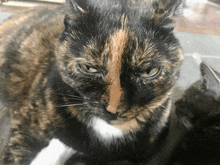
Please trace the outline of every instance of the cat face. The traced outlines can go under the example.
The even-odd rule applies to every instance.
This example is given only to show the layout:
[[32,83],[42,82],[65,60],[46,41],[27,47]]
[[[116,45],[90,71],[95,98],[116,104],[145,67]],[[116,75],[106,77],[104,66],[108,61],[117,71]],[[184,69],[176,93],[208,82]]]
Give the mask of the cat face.
[[79,110],[76,115],[75,111],[71,114],[78,116],[82,113],[86,116],[95,116],[100,118],[125,131],[132,131],[129,129],[139,129],[138,123],[146,123],[149,118],[153,121],[168,115],[169,109],[163,107],[168,107],[171,91],[179,76],[179,68],[182,62],[183,58],[182,50],[177,39],[174,36],[170,24],[180,1],[171,0],[166,2],[162,1],[112,1],[86,0],[84,1],[68,1],[67,6],[67,14],[65,20],[65,29],[59,40],[56,50],[56,61],[58,69],[63,81],[75,91],[78,93],[86,110]]
[[[198,119],[202,118],[203,117],[207,118],[207,115],[212,115],[220,112],[220,74],[214,70],[205,63],[201,63],[200,68],[202,76],[201,80],[198,81],[188,88],[185,93],[181,100],[180,100],[176,103],[177,109],[176,111],[178,116],[182,118],[187,116],[188,123],[192,123]],[[188,128],[187,124],[186,125]]]

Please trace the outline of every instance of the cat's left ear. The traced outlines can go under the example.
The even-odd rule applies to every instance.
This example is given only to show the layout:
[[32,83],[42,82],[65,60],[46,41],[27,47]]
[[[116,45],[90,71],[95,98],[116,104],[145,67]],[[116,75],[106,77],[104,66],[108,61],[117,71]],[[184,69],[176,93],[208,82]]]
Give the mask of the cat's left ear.
[[75,11],[82,12],[86,12],[88,4],[88,1],[87,3],[88,0],[66,0],[66,4],[70,7],[69,8]]
[[207,90],[209,90],[213,92],[214,92],[215,96],[215,99],[218,100],[220,99],[220,74],[207,65],[205,62],[203,62],[200,64],[200,68],[203,80],[203,84]]
[[88,6],[88,0],[66,0],[65,9],[66,14],[64,22],[67,26],[70,24],[72,24],[74,19],[80,15],[84,13],[86,13]]
[[164,27],[173,27],[175,22],[175,17],[176,19],[179,14],[180,16],[181,6],[182,0],[152,0],[152,9],[151,20],[152,18],[155,22],[157,24]]
[[88,0],[66,0],[66,4],[67,8],[68,8],[72,11],[77,13],[78,12],[86,12],[88,4]]

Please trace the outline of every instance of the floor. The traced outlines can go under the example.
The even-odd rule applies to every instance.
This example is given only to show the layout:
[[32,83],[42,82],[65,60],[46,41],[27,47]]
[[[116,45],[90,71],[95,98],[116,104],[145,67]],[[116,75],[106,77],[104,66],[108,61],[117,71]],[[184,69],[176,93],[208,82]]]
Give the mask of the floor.
[[[217,3],[210,2],[206,0],[186,0],[185,7],[183,11],[183,15],[179,18],[176,24],[175,33],[177,38],[179,39],[184,51],[185,59],[181,69],[181,75],[178,84],[180,88],[184,89],[194,82],[200,78],[199,64],[202,60],[206,62],[217,71],[220,71],[220,9],[220,5]],[[6,3],[0,4],[0,24],[11,15],[16,13],[27,8],[46,5],[57,5],[64,2],[66,0],[56,0],[56,3],[51,3],[51,0],[43,0],[28,1],[10,0]]]
[[194,4],[188,0],[189,2],[186,7],[183,11],[183,14],[178,21],[175,30],[176,35],[179,39],[184,51],[185,59],[181,69],[181,75],[179,80],[178,85],[184,89],[194,82],[200,78],[199,64],[204,61],[216,70],[220,72],[220,11],[220,5],[216,3],[209,2],[205,0],[196,0],[201,3],[198,3],[194,0]]

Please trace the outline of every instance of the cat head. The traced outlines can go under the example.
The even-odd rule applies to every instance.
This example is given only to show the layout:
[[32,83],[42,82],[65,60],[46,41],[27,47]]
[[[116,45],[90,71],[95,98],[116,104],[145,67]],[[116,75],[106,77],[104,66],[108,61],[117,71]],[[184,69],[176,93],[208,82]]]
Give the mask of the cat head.
[[183,96],[180,100],[176,102],[176,112],[178,117],[183,118],[183,119],[185,123],[184,124],[188,127],[193,126],[190,124],[192,124],[200,120],[200,119],[207,118],[207,116],[220,113],[220,74],[214,70],[205,63],[203,61],[200,66],[201,74],[202,76],[200,80],[199,80],[191,86],[186,90]]
[[[149,123],[153,123],[162,118],[165,122],[171,108],[166,108],[169,104],[169,98],[172,92],[172,89],[179,76],[179,72],[183,57],[182,49],[178,41],[173,34],[173,19],[176,14],[180,1],[178,0],[171,0],[167,1],[161,0],[146,1],[142,0],[104,0],[67,0],[66,7],[65,28],[59,39],[56,49],[56,64],[62,79],[73,91],[77,92],[83,100],[83,104],[87,110],[77,112],[79,117],[84,112],[81,118],[85,118],[87,114],[97,116],[110,123],[128,131],[131,129],[138,129],[138,123],[146,122],[150,119]],[[75,111],[72,115],[76,115]]]

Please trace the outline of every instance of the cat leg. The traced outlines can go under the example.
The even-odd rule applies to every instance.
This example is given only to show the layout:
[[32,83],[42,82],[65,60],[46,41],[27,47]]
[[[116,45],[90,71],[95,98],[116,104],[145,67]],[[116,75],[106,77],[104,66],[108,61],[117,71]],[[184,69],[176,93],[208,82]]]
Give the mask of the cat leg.
[[41,165],[39,164],[46,165],[64,165],[65,162],[73,155],[77,152],[73,149],[67,146],[57,139],[54,139],[50,140],[45,134],[43,138],[36,137],[31,134],[31,131],[27,129],[24,125],[16,125],[11,131],[11,133],[8,144],[6,145],[3,156],[3,163],[1,164],[8,165]]
[[48,165],[64,165],[65,162],[73,155],[78,152],[67,146],[57,139],[52,139],[47,147],[42,149],[34,159],[31,163],[30,165],[37,165],[41,164]]

